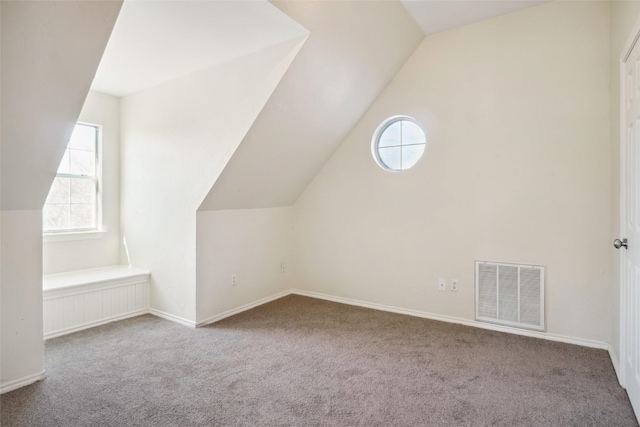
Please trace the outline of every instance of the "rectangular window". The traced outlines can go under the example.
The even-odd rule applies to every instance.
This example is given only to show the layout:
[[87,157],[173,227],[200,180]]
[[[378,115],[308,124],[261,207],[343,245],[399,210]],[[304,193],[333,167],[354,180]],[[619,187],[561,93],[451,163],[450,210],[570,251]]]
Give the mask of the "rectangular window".
[[76,124],[43,208],[43,229],[44,233],[95,231],[99,229],[99,190],[100,186],[99,145],[101,130],[99,126],[84,124]]

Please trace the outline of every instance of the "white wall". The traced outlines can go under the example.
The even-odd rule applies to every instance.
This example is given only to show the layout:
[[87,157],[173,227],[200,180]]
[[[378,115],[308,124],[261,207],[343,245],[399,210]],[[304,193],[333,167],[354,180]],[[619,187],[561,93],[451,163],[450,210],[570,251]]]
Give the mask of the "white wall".
[[[267,298],[291,288],[293,231],[293,207],[278,208],[230,210],[197,212],[197,303],[198,323],[204,322],[227,311]],[[231,286],[231,274],[237,274],[237,285]],[[281,263],[285,264],[286,272],[281,272]]]
[[4,66],[2,70],[3,90],[2,107],[3,122],[2,133],[3,145],[2,168],[2,196],[1,205],[3,210],[24,210],[41,209],[69,139],[121,6],[121,1],[70,2],[66,1],[2,1],[2,28],[1,49]]
[[[610,27],[611,31],[610,42],[610,95],[611,139],[611,211],[612,209],[610,240],[617,238],[620,233],[620,74],[620,55],[634,24],[640,17],[640,1],[612,1]],[[620,307],[620,252],[611,249],[611,260],[613,267],[611,278],[612,329],[611,336],[611,344],[615,357],[619,359]]]
[[[546,266],[547,327],[549,332],[599,341],[610,340],[610,295],[609,276],[611,203],[609,121],[609,5],[605,2],[555,2],[427,37],[333,155],[295,204],[294,262],[298,286],[311,291],[467,319],[474,319],[474,259],[541,264]],[[404,173],[387,173],[377,166],[370,153],[371,136],[380,122],[394,114],[408,114],[425,126],[429,144],[424,157],[412,170]],[[456,278],[460,280],[460,292],[439,292],[436,285],[439,277]]]
[[425,36],[400,2],[392,1],[294,1],[273,1],[278,8],[312,32],[307,41],[220,176],[199,210],[259,208],[291,206],[359,119],[422,40]]
[[92,80],[121,5],[120,1],[73,2],[61,1],[41,2],[1,1],[1,59],[2,63],[1,132],[1,238],[2,262],[0,278],[1,306],[0,391],[36,380],[42,373],[42,228],[41,209]]
[[34,381],[43,371],[42,270],[42,236],[41,232],[42,218],[40,209],[28,211],[0,211],[0,217],[2,265],[0,272],[0,280],[2,284],[0,305],[1,320],[0,347],[1,351],[0,366],[0,388],[4,389],[13,381],[32,377]]
[[[292,204],[318,170],[424,37],[417,25],[399,2],[306,2],[286,1],[273,4],[312,32],[308,39],[200,207],[197,220],[197,323],[213,320],[225,312],[257,301],[293,287],[291,249],[293,242]],[[230,276],[237,273],[238,285],[230,286]],[[281,262],[287,264],[287,273],[280,273]]]
[[305,39],[298,37],[259,52],[123,98],[121,102],[121,208],[121,219],[132,265],[151,270],[151,308],[191,322],[196,321],[196,212],[202,201],[269,97]]
[[47,274],[115,265],[120,264],[120,113],[120,98],[96,92],[89,92],[79,117],[78,121],[102,126],[102,229],[105,234],[100,234],[98,238],[86,238],[82,240],[60,240],[58,236],[44,239],[43,252],[43,273]]

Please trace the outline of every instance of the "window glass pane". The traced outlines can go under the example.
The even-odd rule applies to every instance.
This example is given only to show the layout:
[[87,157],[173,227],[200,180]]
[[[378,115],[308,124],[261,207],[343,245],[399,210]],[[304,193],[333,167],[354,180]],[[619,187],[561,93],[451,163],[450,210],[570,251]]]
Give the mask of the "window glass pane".
[[54,231],[68,229],[70,224],[70,204],[45,204],[43,208],[43,229],[46,231]]
[[402,148],[402,170],[409,169],[415,165],[422,155],[425,149],[425,144],[420,145],[404,146]]
[[402,145],[419,144],[425,144],[425,136],[423,131],[418,125],[413,122],[409,121],[402,121]]
[[55,177],[49,192],[48,196],[45,202],[46,204],[67,203],[67,204],[71,202],[70,193],[70,180],[67,178],[61,178]]
[[95,203],[96,189],[95,185],[95,181],[91,179],[78,179],[71,179],[70,186],[71,190],[70,203],[91,203],[91,204]]
[[379,148],[378,152],[379,154],[380,160],[384,165],[390,169],[395,170],[401,170],[401,163],[400,159],[401,153],[401,147],[387,147],[385,148]]
[[420,125],[415,122],[412,118],[405,116],[395,116],[389,118],[379,126],[377,132],[372,139],[372,142],[375,160],[382,168],[395,171],[404,171],[414,166],[424,153],[426,145],[426,136]]
[[94,204],[71,204],[71,212],[70,227],[74,229],[95,228],[95,213]]
[[97,128],[93,126],[83,125],[78,124],[75,127],[68,145],[69,148],[82,150],[95,151],[96,139]]
[[401,125],[399,121],[393,123],[386,128],[384,130],[380,136],[378,144],[378,147],[396,146],[401,144]]
[[92,176],[95,174],[95,156],[93,152],[80,150],[70,149],[70,173],[73,174]]
[[[58,169],[58,175],[54,180],[43,209],[43,230],[49,232],[97,229],[98,221],[97,183],[99,179],[97,168],[97,144],[99,127],[88,125],[77,124],[73,132]],[[60,177],[61,174],[79,177]]]
[[58,169],[57,173],[69,173],[70,169],[70,161],[69,152],[68,148],[65,152]]

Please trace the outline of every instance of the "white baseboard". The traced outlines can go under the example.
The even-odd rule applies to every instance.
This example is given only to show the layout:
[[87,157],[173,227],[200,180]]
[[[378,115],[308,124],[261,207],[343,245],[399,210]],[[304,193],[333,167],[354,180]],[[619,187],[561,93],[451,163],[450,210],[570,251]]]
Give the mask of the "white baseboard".
[[44,333],[44,340],[46,340],[57,337],[76,332],[105,324],[150,313],[148,309],[142,309],[135,311],[102,319],[97,321],[86,323],[76,326],[53,331],[48,333]]
[[[620,381],[619,361],[615,356],[610,345],[603,342],[542,332],[516,329],[497,325],[482,323],[467,319],[435,314],[422,311],[402,308],[309,291],[296,289],[290,289],[205,319],[197,323],[181,317],[152,308],[129,313],[76,327],[58,331],[44,336],[47,339],[96,326],[114,321],[149,313],[158,317],[193,328],[207,325],[292,294],[335,302],[355,306],[451,323],[525,336],[607,350],[619,381]],[[44,379],[46,373],[42,372],[27,376],[0,384],[0,394],[8,392]]]
[[42,380],[45,378],[45,370],[38,373],[26,376],[13,380],[0,384],[0,394],[6,393]]
[[293,294],[326,300],[339,303],[390,312],[440,321],[502,332],[560,342],[578,345],[588,347],[608,350],[609,346],[607,343],[591,340],[549,333],[511,328],[503,326],[485,323],[477,322],[473,320],[442,315],[435,314],[422,311],[402,308],[374,303],[342,297],[338,297],[320,293],[296,289],[294,289],[290,292]]
[[172,314],[159,310],[151,308],[147,312],[155,316],[181,324],[192,328],[196,328],[196,323],[192,321]]
[[613,353],[613,349],[609,344],[608,348],[608,352],[617,378],[620,385],[624,388],[625,388],[622,380],[619,361],[614,352]]
[[256,301],[222,313],[217,315],[215,315],[198,322],[196,326],[199,327],[214,323],[226,318],[240,313],[283,297],[291,294],[293,290],[287,290],[265,298]]

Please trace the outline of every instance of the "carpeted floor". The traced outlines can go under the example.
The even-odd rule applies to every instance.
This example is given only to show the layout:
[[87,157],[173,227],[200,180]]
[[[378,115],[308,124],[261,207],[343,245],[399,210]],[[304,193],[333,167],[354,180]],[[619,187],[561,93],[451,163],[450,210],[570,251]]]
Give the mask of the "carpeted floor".
[[297,296],[289,296],[204,328],[192,329],[147,315],[87,330],[47,341],[45,349],[47,380],[0,396],[0,419],[3,426],[435,426],[637,426],[626,392],[619,387],[607,352],[349,306]]

